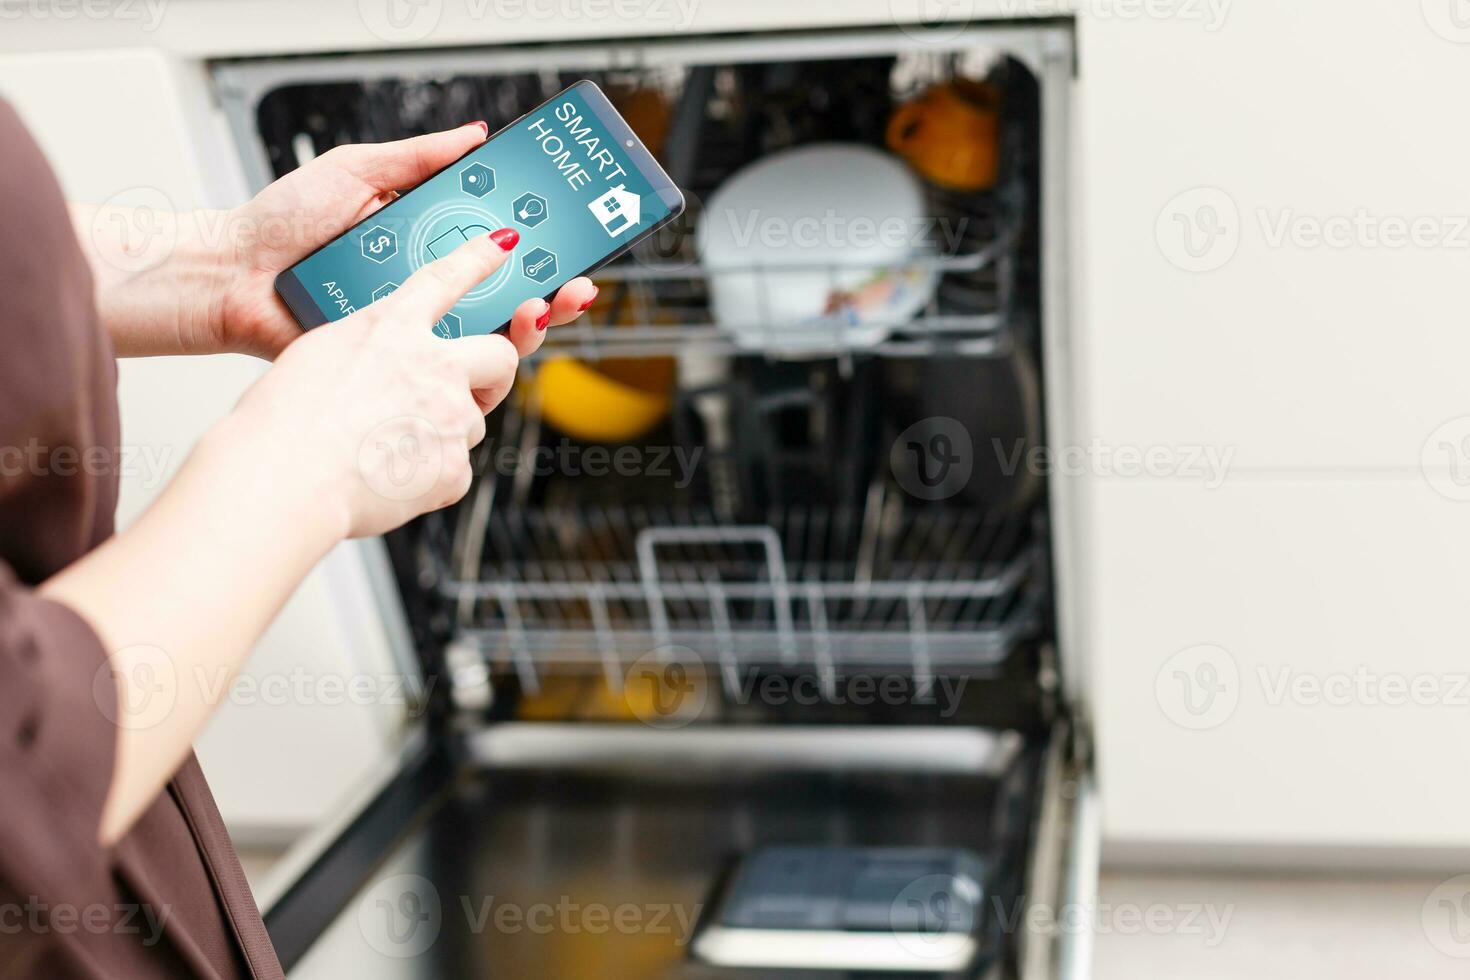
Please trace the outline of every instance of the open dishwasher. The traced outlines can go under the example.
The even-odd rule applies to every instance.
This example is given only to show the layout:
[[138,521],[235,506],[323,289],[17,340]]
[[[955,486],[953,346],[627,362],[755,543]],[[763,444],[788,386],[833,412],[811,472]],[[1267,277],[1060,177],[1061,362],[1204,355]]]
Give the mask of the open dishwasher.
[[[1065,662],[1066,615],[1057,557],[1067,546],[1067,492],[1027,463],[1066,417],[1065,203],[1066,105],[1074,67],[1066,24],[972,25],[937,39],[919,28],[242,61],[215,65],[215,84],[253,178],[262,184],[337,143],[389,139],[485,117],[494,130],[580,77],[600,84],[690,198],[685,219],[598,274],[599,301],[578,324],[554,331],[490,423],[467,498],[387,536],[395,602],[402,604],[430,694],[425,728],[397,774],[268,911],[267,923],[292,976],[735,977],[894,975],[1017,977],[1085,976],[1093,852],[1089,741]],[[925,246],[899,262],[920,295],[900,316],[858,318],[840,302],[798,323],[783,312],[782,281],[767,265],[714,268],[700,236],[725,188],[761,159],[834,145],[887,154],[922,174]],[[944,100],[964,84],[993,122],[991,173],[957,177],[942,150],[974,113]],[[839,242],[835,256],[815,248],[780,275],[829,278],[833,296],[858,294],[895,269],[852,270]],[[747,305],[730,313],[730,283],[752,287]]]

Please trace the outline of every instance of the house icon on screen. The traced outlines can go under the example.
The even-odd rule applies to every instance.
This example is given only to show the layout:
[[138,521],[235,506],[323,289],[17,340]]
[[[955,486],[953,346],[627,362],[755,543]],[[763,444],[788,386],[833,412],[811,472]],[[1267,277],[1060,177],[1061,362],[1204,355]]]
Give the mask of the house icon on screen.
[[588,205],[589,209],[610,236],[616,237],[639,223],[641,203],[639,195],[624,189],[624,185],[618,184]]

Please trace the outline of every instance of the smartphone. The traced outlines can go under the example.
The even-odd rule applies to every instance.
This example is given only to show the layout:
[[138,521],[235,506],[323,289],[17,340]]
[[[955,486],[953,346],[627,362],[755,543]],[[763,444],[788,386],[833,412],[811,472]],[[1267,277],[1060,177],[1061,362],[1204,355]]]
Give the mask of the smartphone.
[[595,271],[677,217],[684,210],[684,197],[597,85],[583,79],[524,115],[416,187],[278,275],[275,289],[304,329],[343,318],[394,291],[415,271],[475,236],[508,226],[520,232],[520,242],[503,267],[466,294],[431,330],[448,339],[503,330],[518,304],[538,295],[548,300],[569,280]]

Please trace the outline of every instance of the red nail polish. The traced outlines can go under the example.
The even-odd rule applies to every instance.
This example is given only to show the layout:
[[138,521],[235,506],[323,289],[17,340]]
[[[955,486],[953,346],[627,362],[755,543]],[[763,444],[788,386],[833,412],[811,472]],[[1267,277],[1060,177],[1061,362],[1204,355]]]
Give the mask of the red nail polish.
[[478,126],[482,132],[482,139],[488,137],[488,124],[484,121],[473,121],[470,125]]
[[515,230],[511,228],[502,228],[489,234],[489,236],[503,251],[510,251],[516,246],[520,238],[519,233]]
[[594,303],[598,295],[599,291],[595,286],[594,291],[591,297],[577,309],[580,312],[584,312],[590,308]]
[[551,314],[551,309],[549,303],[543,312],[534,323],[538,331],[544,331],[549,325]]

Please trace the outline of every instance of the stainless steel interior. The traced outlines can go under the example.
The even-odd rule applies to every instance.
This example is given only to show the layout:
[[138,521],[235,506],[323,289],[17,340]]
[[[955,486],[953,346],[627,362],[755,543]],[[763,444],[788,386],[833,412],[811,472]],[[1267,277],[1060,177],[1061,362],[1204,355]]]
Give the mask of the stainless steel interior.
[[[702,910],[715,899],[714,886],[739,855],[764,844],[968,846],[1003,857],[987,876],[997,924],[1017,912],[1025,841],[1032,820],[1040,764],[1021,740],[974,732],[913,729],[883,740],[842,729],[772,737],[768,731],[712,732],[703,738],[722,747],[693,753],[677,734],[588,726],[563,726],[548,732],[513,731],[507,739],[474,739],[479,765],[466,768],[433,804],[379,875],[381,897],[370,890],[342,914],[292,977],[311,979],[342,976],[334,944],[396,947],[386,931],[395,920],[375,905],[379,897],[400,902],[410,875],[433,883],[437,937],[422,957],[363,963],[356,977],[396,977],[719,978],[794,977],[834,980],[847,974],[824,971],[747,971],[706,967],[686,955]],[[1007,948],[997,934],[984,940],[981,970],[995,972]]]

